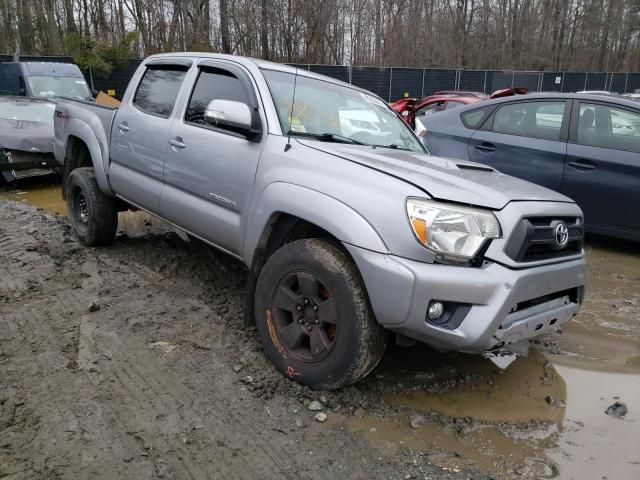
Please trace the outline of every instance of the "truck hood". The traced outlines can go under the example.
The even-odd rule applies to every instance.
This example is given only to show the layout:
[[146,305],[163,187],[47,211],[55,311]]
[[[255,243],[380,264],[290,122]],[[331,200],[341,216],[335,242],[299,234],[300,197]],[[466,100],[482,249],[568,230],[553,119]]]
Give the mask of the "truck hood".
[[41,122],[9,119],[0,119],[0,149],[17,150],[29,152],[51,153],[53,150],[54,129],[53,124]]
[[322,142],[298,138],[299,142],[307,146],[383,172],[411,183],[427,193],[434,198],[499,210],[512,201],[549,201],[574,203],[571,199],[559,193],[526,181],[503,174],[483,164],[385,148]]

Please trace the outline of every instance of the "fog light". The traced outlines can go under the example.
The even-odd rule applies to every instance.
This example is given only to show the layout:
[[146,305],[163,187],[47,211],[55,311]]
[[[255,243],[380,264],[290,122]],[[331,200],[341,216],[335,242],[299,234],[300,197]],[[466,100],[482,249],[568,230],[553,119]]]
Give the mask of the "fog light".
[[438,320],[443,315],[444,311],[444,305],[440,302],[433,302],[429,305],[428,310],[428,314],[429,320],[434,321]]

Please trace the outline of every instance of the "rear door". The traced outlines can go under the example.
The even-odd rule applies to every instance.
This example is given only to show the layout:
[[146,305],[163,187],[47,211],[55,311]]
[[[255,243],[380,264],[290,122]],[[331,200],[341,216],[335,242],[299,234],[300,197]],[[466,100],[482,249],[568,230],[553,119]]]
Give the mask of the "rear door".
[[482,128],[474,133],[469,142],[468,149],[470,160],[487,164],[504,173],[530,181],[560,192],[567,146],[566,142],[571,101],[563,99],[545,99],[508,102],[500,104]]
[[187,80],[191,90],[186,93],[170,130],[166,152],[165,171],[165,187],[161,199],[162,217],[233,254],[239,254],[241,250],[246,215],[260,154],[264,143],[264,136],[250,137],[222,125],[214,126],[205,121],[204,110],[213,99],[236,101],[248,104],[254,112],[254,121],[258,129],[261,123],[255,87],[248,73],[236,63],[220,60],[202,59]]
[[160,194],[163,187],[163,166],[168,134],[172,119],[172,113],[191,61],[178,59],[164,59],[148,62],[131,99],[125,98],[117,112],[111,135],[111,163],[109,175],[111,184],[116,192],[130,202],[154,213],[159,213]]
[[563,176],[562,192],[575,200],[583,210],[585,217],[585,224],[589,230],[606,234],[615,231],[624,236],[640,235],[640,110],[607,102],[581,100],[575,102],[571,125],[567,156],[567,165]]

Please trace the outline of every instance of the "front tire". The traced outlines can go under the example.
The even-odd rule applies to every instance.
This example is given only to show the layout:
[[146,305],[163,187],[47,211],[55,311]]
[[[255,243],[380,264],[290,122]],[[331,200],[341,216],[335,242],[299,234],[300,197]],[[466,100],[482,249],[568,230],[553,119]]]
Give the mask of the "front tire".
[[86,246],[96,246],[110,243],[115,236],[117,228],[118,212],[115,199],[107,196],[100,190],[95,177],[94,168],[81,167],[73,170],[70,174],[67,181],[66,194],[69,216],[74,230],[80,242]]
[[366,376],[380,362],[386,346],[386,333],[374,318],[361,277],[349,256],[337,246],[323,239],[303,239],[284,245],[269,258],[261,272],[256,286],[255,305],[256,324],[266,355],[281,373],[291,379],[314,388],[337,389],[354,383]]

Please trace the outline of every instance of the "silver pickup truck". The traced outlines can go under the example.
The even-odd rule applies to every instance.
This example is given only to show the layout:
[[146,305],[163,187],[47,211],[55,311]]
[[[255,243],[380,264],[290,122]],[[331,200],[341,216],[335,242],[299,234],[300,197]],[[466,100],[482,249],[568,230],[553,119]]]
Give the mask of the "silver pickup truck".
[[55,115],[55,157],[64,167],[64,193],[75,232],[83,245],[92,246],[112,242],[117,228],[117,211],[129,208],[143,209],[242,261],[249,268],[245,322],[256,325],[266,355],[281,373],[294,380],[317,388],[339,388],[363,378],[377,365],[390,338],[425,342],[437,348],[491,355],[517,351],[527,339],[551,331],[577,314],[584,294],[583,215],[574,202],[560,194],[502,174],[487,166],[430,156],[416,136],[387,104],[370,92],[306,71],[253,59],[225,55],[180,53],[149,56],[134,74],[118,110],[71,98],[58,100]]

